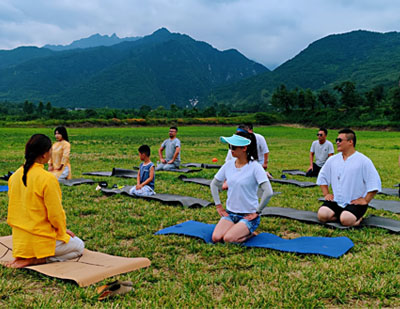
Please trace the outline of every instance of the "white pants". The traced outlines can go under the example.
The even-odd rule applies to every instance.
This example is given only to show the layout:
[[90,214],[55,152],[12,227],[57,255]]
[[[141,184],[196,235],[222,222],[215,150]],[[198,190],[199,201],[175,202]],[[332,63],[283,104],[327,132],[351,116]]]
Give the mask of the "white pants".
[[60,262],[76,258],[82,255],[84,248],[84,243],[81,239],[76,236],[74,237],[70,237],[70,239],[68,243],[66,243],[62,241],[57,240],[56,243],[55,255],[50,257],[47,257],[46,260],[47,263],[54,262]]
[[68,177],[69,173],[69,167],[67,166],[66,165],[62,173],[59,177],[58,180],[66,179]]

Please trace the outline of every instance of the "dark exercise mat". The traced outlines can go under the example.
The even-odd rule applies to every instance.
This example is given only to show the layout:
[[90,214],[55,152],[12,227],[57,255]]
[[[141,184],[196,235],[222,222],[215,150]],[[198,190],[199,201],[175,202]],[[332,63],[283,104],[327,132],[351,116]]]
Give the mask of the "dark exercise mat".
[[214,204],[210,202],[202,199],[186,196],[167,194],[157,194],[150,196],[139,196],[128,193],[133,186],[126,186],[118,190],[117,188],[113,189],[102,188],[101,191],[108,195],[118,194],[122,194],[130,196],[130,197],[139,198],[150,200],[156,200],[165,203],[174,205],[179,204],[185,207],[192,208],[200,208],[209,206]]
[[[337,258],[344,254],[354,246],[353,242],[347,237],[301,237],[294,239],[284,239],[269,233],[261,233],[240,244],[246,247],[255,247],[264,248],[286,252],[290,252],[304,254],[318,254],[330,257]],[[182,223],[163,229],[155,233],[155,235],[164,235],[169,234],[184,235],[201,239],[209,244],[213,244],[212,239],[212,234],[216,224],[210,224],[194,221],[187,221]]]
[[60,183],[67,186],[72,186],[84,184],[93,184],[96,182],[91,179],[79,178],[75,178],[77,179],[65,179],[59,180],[59,184]]
[[379,192],[377,193],[380,194],[392,196],[395,196],[400,197],[400,191],[399,189],[389,188],[381,188],[383,189]]
[[[400,201],[386,200],[384,200],[372,199],[369,204],[369,207],[378,210],[384,210],[389,211],[395,213],[400,213]],[[324,202],[322,201],[326,200],[322,197],[317,200]]]
[[317,184],[312,182],[304,182],[293,179],[281,179],[273,178],[268,180],[273,183],[288,184],[290,184],[295,185],[303,188],[308,187],[313,187],[317,186]]
[[204,168],[207,169],[218,169],[222,166],[220,165],[213,164],[199,163],[183,163],[185,164],[181,164],[181,166],[188,167]]
[[198,178],[188,178],[188,177],[184,175],[181,175],[177,178],[185,182],[193,183],[209,187],[212,181],[212,179]]
[[306,172],[296,169],[294,170],[282,170],[282,174],[296,175],[301,176],[306,176]]
[[[319,221],[316,212],[301,210],[294,209],[290,208],[274,207],[267,207],[262,211],[261,216],[268,216],[279,217],[301,221],[301,222],[312,223],[323,225],[334,228],[343,229],[347,229],[352,227],[344,226],[337,222],[330,222],[324,223]],[[366,226],[369,227],[377,227],[385,229],[396,233],[400,233],[400,221],[395,220],[372,215],[365,218],[361,221],[360,225],[353,228],[358,228]]]
[[[193,183],[209,187],[212,181],[213,180],[202,178],[188,178],[188,177],[184,175],[181,175],[177,178],[185,182]],[[274,196],[283,193],[281,192],[275,192],[274,190],[273,194]]]
[[117,168],[113,168],[111,172],[102,171],[88,172],[81,173],[84,175],[97,176],[108,177],[115,176],[113,177],[130,178],[137,178],[138,172],[134,170]]
[[199,169],[180,168],[179,169],[175,169],[161,170],[156,170],[156,172],[174,172],[185,173],[198,172],[202,170],[201,168]]

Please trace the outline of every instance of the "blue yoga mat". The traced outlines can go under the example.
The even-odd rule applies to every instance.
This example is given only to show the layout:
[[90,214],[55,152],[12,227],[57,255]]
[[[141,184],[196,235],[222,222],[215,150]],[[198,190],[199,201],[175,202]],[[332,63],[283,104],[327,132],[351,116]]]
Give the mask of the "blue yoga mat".
[[6,185],[4,186],[0,186],[0,192],[7,192],[8,190],[8,186]]
[[[251,238],[242,244],[244,247],[258,247],[271,249],[285,252],[289,252],[305,254],[318,254],[336,258],[340,257],[354,246],[353,242],[348,237],[301,237],[294,239],[283,239],[273,234],[267,233],[260,233],[260,234]],[[163,229],[155,233],[155,235],[171,234],[184,235],[199,238],[203,240],[207,243],[212,243],[212,234],[216,224],[210,224],[194,221],[187,221],[182,223]]]

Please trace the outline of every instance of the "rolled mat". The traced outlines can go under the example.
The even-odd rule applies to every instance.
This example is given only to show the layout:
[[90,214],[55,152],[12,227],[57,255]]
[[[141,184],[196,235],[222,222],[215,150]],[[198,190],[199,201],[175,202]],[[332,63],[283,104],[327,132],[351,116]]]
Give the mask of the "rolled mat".
[[[305,254],[318,254],[330,257],[337,258],[343,255],[355,245],[353,243],[348,237],[301,237],[294,239],[283,239],[273,234],[267,233],[261,233],[240,244],[246,247],[255,247],[264,248],[286,252]],[[155,235],[162,235],[169,234],[184,235],[199,238],[209,244],[213,244],[212,239],[212,234],[216,224],[210,224],[194,221],[187,221],[182,223],[163,229],[155,233]]]
[[120,189],[112,189],[102,188],[101,191],[107,195],[122,194],[127,195],[134,198],[139,198],[149,200],[156,200],[163,203],[174,205],[179,204],[182,206],[190,208],[195,208],[206,207],[214,204],[206,200],[185,196],[169,194],[156,194],[149,196],[139,196],[129,193],[132,186],[126,186]]
[[[129,258],[110,255],[85,249],[81,257],[72,260],[31,266],[25,267],[25,269],[30,269],[51,277],[75,281],[79,286],[84,287],[98,282],[106,278],[135,270],[149,266],[151,263],[149,259],[141,257],[137,258]],[[3,264],[13,260],[12,251],[12,236],[6,236],[4,237],[0,237],[0,263]]]
[[[348,229],[353,227],[344,226],[337,222],[330,222],[324,223],[318,220],[317,213],[315,212],[295,209],[291,208],[275,207],[267,207],[262,211],[261,216],[283,217],[281,218],[291,219],[307,223],[317,224],[339,229]],[[364,218],[361,222],[359,226],[352,228],[372,227],[376,227],[385,229],[391,232],[398,233],[400,232],[400,221],[392,219],[371,215],[371,216]]]

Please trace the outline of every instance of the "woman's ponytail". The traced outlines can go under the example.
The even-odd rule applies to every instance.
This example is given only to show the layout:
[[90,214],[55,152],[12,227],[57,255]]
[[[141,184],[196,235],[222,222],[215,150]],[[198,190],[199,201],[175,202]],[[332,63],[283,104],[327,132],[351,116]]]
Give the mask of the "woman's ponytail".
[[38,157],[44,154],[49,151],[52,145],[50,138],[45,135],[41,134],[35,134],[27,141],[25,148],[25,163],[23,166],[24,172],[22,178],[22,180],[25,186],[27,185],[27,174],[29,170],[35,162]]

